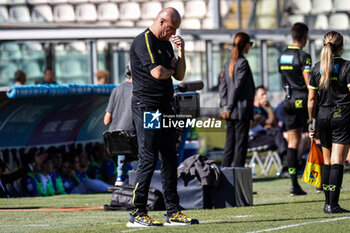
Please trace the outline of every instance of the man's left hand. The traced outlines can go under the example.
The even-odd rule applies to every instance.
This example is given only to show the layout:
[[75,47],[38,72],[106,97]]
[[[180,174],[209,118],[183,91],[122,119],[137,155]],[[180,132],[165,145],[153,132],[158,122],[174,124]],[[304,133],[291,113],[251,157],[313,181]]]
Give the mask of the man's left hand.
[[171,40],[175,45],[178,50],[181,51],[184,49],[185,45],[185,43],[182,37],[178,36],[173,36]]

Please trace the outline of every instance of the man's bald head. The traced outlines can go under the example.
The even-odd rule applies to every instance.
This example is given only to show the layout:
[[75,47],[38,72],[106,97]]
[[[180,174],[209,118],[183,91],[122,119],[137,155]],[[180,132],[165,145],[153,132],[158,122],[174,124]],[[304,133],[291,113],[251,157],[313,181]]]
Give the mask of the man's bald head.
[[179,28],[181,21],[181,17],[177,10],[175,8],[169,7],[170,8],[166,8],[159,12],[154,22],[150,28],[152,32],[158,39],[163,40],[169,40],[171,36],[176,34],[176,30]]
[[174,24],[180,24],[181,22],[181,17],[179,13],[175,8],[169,7],[168,7],[159,12],[156,19],[157,20],[165,19],[166,20],[172,20],[170,21]]

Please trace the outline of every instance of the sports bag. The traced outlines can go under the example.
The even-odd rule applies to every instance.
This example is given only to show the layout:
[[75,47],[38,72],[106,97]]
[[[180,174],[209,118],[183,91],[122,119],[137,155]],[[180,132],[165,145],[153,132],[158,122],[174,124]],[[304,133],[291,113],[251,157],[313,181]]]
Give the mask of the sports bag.
[[[110,205],[105,205],[104,208],[106,211],[111,210],[131,210],[134,208],[133,203],[133,193],[135,186],[133,185],[127,185],[121,187],[113,192],[112,197],[112,199]],[[150,187],[148,194],[147,209],[148,210],[152,211],[153,210],[165,210],[164,198],[163,197],[162,193],[157,189]]]

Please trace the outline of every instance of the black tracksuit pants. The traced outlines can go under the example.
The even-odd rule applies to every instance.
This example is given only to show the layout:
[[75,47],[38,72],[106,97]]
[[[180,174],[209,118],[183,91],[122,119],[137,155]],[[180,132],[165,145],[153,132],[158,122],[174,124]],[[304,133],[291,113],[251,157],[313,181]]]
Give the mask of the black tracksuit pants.
[[[138,145],[139,158],[139,162],[137,170],[136,184],[135,188],[133,201],[134,207],[133,215],[142,215],[147,213],[146,207],[151,179],[158,160],[158,155],[160,154],[162,185],[165,203],[167,210],[167,214],[170,215],[180,210],[179,203],[179,198],[177,192],[177,163],[176,140],[176,131],[174,128],[160,129],[144,129],[143,118],[144,111],[156,111],[157,108],[146,106],[137,102],[135,98],[132,99],[132,108],[133,118],[136,129]],[[162,114],[170,115],[174,114],[169,103],[169,105],[159,109]]]
[[223,157],[222,162],[222,167],[227,167],[231,166],[233,160],[234,161],[233,166],[236,167],[244,167],[247,154],[248,142],[248,136],[250,124],[250,119],[239,120],[235,119],[234,120],[228,119],[226,121],[226,140]]

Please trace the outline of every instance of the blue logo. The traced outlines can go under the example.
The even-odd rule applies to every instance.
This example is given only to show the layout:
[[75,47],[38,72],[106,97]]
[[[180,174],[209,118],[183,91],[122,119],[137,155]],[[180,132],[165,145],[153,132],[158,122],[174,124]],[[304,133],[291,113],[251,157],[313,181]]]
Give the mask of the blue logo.
[[161,127],[161,114],[158,109],[157,111],[153,111],[145,112],[144,113],[143,117],[144,129],[160,129]]
[[280,58],[280,64],[293,64],[294,56],[295,55],[282,55]]

